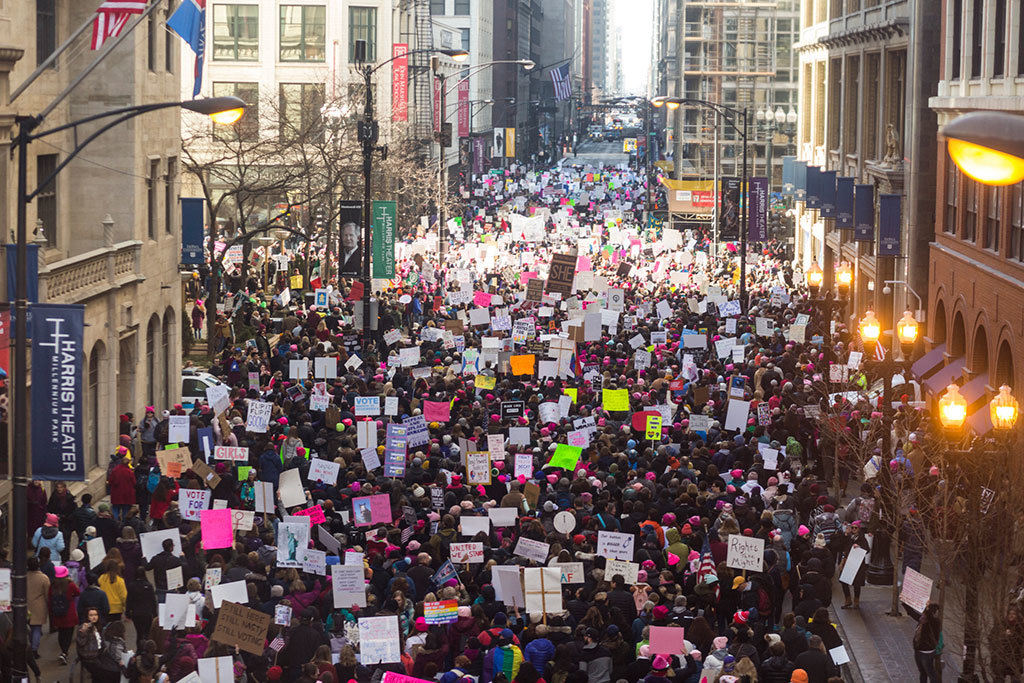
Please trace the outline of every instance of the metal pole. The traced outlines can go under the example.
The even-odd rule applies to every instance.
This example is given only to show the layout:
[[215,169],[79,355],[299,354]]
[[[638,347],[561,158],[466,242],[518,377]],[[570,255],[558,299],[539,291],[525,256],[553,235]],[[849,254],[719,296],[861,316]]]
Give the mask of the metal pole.
[[720,159],[719,129],[720,123],[720,115],[716,109],[715,113],[713,157],[714,161],[713,174],[714,172],[714,184],[715,196],[713,212],[713,219],[712,236],[713,234],[711,261],[713,267],[717,267],[717,258],[719,246],[719,214],[721,198],[720,175],[719,165]]
[[748,193],[749,188],[748,169],[748,130],[749,110],[745,108],[742,113],[743,119],[743,158],[742,162],[743,168],[742,194],[740,226],[740,303],[742,312],[746,314],[748,306],[747,298],[746,275],[748,205],[749,198]]
[[447,235],[445,206],[447,193],[446,180],[446,148],[444,144],[444,133],[446,122],[446,107],[445,76],[439,72],[435,72],[440,81],[439,103],[440,113],[440,129],[438,133],[439,154],[438,167],[439,188],[438,201],[438,228],[439,242],[438,246],[439,264],[443,262],[447,249]]
[[[370,310],[371,275],[370,262],[371,258],[372,226],[371,193],[372,159],[376,137],[372,98],[371,70],[368,65],[364,65],[363,70],[365,91],[363,145],[362,144],[364,185],[363,210],[364,237],[363,244],[363,277],[364,287],[362,299],[363,319],[363,336],[362,343],[363,353],[367,352],[371,333]],[[344,252],[340,243],[341,232],[339,229],[339,259]]]
[[12,478],[12,561],[12,598],[13,626],[12,681],[28,681],[27,656],[27,591],[26,572],[27,550],[27,460],[29,456],[27,440],[29,424],[27,381],[27,212],[27,147],[30,133],[39,119],[19,118],[17,199],[15,311],[14,400],[12,405],[14,430],[11,468]]

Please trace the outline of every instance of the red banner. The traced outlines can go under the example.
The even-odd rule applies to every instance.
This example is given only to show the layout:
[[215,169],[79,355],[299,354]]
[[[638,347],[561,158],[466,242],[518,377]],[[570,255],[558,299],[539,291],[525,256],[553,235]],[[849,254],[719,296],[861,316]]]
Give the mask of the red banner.
[[441,129],[441,110],[442,88],[442,82],[440,78],[435,77],[433,81],[433,129],[435,133],[439,133]]
[[398,121],[408,121],[408,56],[408,44],[396,43],[393,47],[392,78],[392,121]]
[[457,115],[458,121],[458,136],[462,139],[470,136],[470,106],[469,101],[470,91],[468,78],[458,83],[458,111]]

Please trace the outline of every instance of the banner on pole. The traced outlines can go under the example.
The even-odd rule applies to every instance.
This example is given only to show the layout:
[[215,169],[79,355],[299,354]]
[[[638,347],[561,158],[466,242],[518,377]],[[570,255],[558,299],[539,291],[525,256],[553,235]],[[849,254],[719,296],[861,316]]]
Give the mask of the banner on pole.
[[792,156],[784,156],[782,168],[782,194],[785,196],[792,196],[795,191],[795,179],[796,159]]
[[821,205],[820,184],[820,167],[808,165],[806,169],[806,186],[805,205],[807,209],[820,209]]
[[408,43],[394,43],[392,49],[393,60],[392,65],[392,120],[396,122],[403,122],[408,120]]
[[819,177],[820,205],[820,214],[822,218],[835,218],[837,213],[836,182],[837,171],[832,170],[820,172]]
[[769,179],[765,177],[754,177],[749,179],[748,237],[748,241],[755,242],[768,241],[768,221]]
[[878,219],[879,229],[879,242],[877,255],[882,256],[899,256],[901,252],[901,194],[879,194],[879,215]]
[[723,177],[721,181],[720,206],[718,217],[720,241],[733,241],[739,239],[739,234],[741,190],[741,180],[736,177]]
[[374,201],[372,206],[373,228],[373,239],[372,243],[373,257],[373,277],[380,279],[390,279],[395,277],[395,238],[397,214],[396,201]]
[[854,178],[850,177],[838,177],[836,180],[836,227],[839,229],[855,229],[853,216],[854,204]]
[[85,481],[84,439],[82,414],[83,404],[82,360],[84,356],[84,305],[33,304],[31,320],[32,329],[31,408],[32,477],[37,480]]
[[469,102],[470,92],[469,81],[464,79],[458,83],[457,90],[457,100],[458,104],[457,115],[458,137],[463,138],[469,137],[470,131],[470,106]]
[[874,242],[874,187],[870,184],[856,184],[855,189],[855,230],[854,241]]
[[340,245],[338,267],[338,274],[342,277],[360,277],[363,273],[362,261],[363,247],[363,241],[366,237],[362,224],[362,201],[342,201],[339,207]]
[[204,263],[205,259],[203,246],[204,236],[204,224],[205,198],[181,198],[181,263],[191,265]]
[[516,129],[512,127],[505,129],[505,156],[509,158],[516,158]]

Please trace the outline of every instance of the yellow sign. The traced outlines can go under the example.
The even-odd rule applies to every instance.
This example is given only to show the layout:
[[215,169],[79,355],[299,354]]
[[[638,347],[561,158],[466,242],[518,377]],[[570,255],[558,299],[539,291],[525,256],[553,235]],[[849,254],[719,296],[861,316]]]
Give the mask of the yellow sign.
[[605,410],[610,412],[615,411],[629,411],[629,395],[628,390],[624,389],[616,390],[608,390],[606,389],[602,391],[602,405]]
[[494,388],[496,384],[496,378],[492,376],[476,375],[475,378],[475,387],[478,389],[485,389],[489,390]]
[[660,440],[662,431],[662,415],[653,416],[648,414],[646,424],[646,438],[649,440]]
[[505,156],[511,158],[516,158],[516,128],[505,128]]
[[290,288],[294,290],[301,290],[303,286],[303,277],[300,275],[293,275],[290,279]]
[[623,138],[623,153],[635,152],[637,148],[637,138]]
[[563,391],[564,394],[570,396],[573,403],[577,403],[577,398],[578,392],[577,388],[564,388]]

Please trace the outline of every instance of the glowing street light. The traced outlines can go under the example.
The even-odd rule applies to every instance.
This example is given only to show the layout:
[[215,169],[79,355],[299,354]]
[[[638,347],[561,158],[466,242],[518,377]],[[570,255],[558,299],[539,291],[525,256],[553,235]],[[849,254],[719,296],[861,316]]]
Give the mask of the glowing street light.
[[881,327],[879,322],[872,311],[868,310],[863,318],[860,322],[859,329],[861,337],[865,345],[873,344],[877,342],[881,333]]
[[983,184],[999,186],[1014,184],[1024,180],[1024,116],[996,111],[976,111],[958,117],[944,127],[942,133],[947,139],[947,146],[951,158],[966,175]]
[[950,384],[947,388],[946,392],[938,401],[940,420],[945,428],[951,430],[957,430],[961,428],[966,420],[967,404],[966,400],[959,392],[957,384]]
[[999,393],[990,401],[990,418],[994,428],[998,430],[1008,430],[1013,428],[1016,422],[1019,412],[1019,406],[1018,401],[1014,398],[1008,385],[1005,384],[1000,387]]

